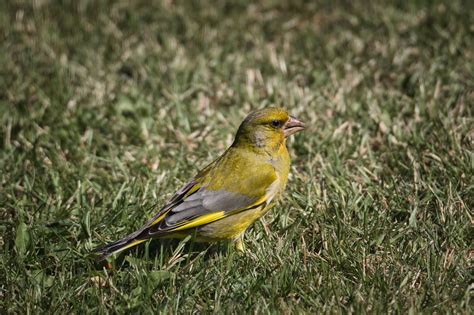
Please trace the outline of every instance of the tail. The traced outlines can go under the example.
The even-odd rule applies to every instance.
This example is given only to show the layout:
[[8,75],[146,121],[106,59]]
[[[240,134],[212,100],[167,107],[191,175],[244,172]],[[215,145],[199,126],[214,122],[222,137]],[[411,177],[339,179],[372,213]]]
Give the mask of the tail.
[[[148,232],[150,228],[161,222],[169,210],[178,203],[182,201],[176,200],[171,202],[164,207],[147,222],[142,228],[131,234],[122,239],[113,242],[97,248],[93,251],[97,256],[97,261],[102,261],[111,255],[119,253],[127,249],[137,245],[146,241],[151,238]],[[189,184],[184,187],[192,188],[193,186]],[[154,204],[151,208],[155,207]]]
[[146,241],[146,239],[135,239],[135,233],[124,238],[94,249],[94,253],[98,256],[95,258],[99,261],[104,260],[111,255],[119,253],[127,249]]

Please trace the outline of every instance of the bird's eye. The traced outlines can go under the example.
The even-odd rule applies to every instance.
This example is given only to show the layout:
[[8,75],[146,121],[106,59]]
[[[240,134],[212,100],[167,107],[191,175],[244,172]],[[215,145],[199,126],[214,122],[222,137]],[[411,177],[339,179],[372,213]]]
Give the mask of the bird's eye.
[[281,125],[281,121],[277,120],[273,120],[271,123],[272,126],[276,128],[280,127]]

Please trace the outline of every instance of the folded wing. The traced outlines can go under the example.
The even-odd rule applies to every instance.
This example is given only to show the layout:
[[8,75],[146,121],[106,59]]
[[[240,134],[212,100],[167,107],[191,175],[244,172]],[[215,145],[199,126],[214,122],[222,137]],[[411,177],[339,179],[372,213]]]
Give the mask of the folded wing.
[[[135,236],[136,239],[142,239],[162,236],[167,234],[192,228],[210,223],[231,215],[270,203],[278,191],[279,183],[279,179],[272,167],[268,167],[267,172],[259,172],[258,178],[247,180],[244,187],[238,185],[242,183],[233,183],[231,178],[225,181],[221,190],[209,189],[207,185],[203,184],[198,181],[193,181],[187,184],[182,188],[173,196],[168,204],[159,211]],[[231,190],[237,186],[242,193],[238,193]]]

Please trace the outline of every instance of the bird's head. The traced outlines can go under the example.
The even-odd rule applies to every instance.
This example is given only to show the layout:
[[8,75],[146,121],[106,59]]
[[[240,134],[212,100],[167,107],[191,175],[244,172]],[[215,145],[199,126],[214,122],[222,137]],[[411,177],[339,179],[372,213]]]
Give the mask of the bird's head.
[[247,116],[241,124],[237,132],[235,139],[234,144],[239,145],[250,145],[262,148],[276,148],[283,144],[286,138],[291,135],[304,129],[305,128],[305,124],[294,117],[290,116],[286,110],[279,108],[274,108],[270,107],[253,111]]

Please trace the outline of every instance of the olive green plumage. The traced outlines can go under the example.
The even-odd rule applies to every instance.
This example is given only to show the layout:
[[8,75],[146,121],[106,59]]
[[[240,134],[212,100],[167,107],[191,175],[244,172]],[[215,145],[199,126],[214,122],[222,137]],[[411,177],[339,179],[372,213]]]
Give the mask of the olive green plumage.
[[209,242],[223,240],[234,240],[238,249],[243,250],[242,236],[248,227],[270,209],[285,187],[290,167],[290,159],[286,146],[286,137],[305,128],[304,124],[291,116],[283,109],[267,108],[251,112],[240,125],[233,143],[221,156],[202,170],[190,181],[175,193],[167,204],[139,230],[122,239],[95,250],[102,259],[143,242],[151,238],[181,238],[192,234],[197,241]]

